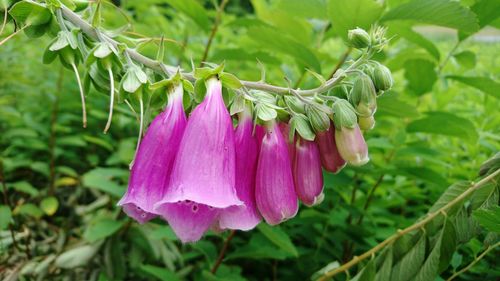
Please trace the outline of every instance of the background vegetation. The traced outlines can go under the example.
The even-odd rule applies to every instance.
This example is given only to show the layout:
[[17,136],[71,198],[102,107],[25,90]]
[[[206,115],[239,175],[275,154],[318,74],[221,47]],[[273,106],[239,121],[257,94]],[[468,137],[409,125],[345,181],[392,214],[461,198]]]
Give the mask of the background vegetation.
[[[256,58],[266,67],[267,81],[284,85],[286,76],[298,87],[311,88],[320,84],[304,67],[329,77],[337,65],[357,56],[343,41],[347,30],[358,26],[367,28],[376,21],[386,26],[392,39],[388,49],[376,56],[394,72],[395,88],[379,99],[376,128],[365,135],[370,149],[370,163],[360,168],[347,167],[336,175],[325,173],[325,202],[313,208],[302,208],[297,217],[277,227],[262,225],[250,232],[237,232],[230,244],[223,263],[214,275],[210,272],[229,233],[211,233],[195,244],[182,245],[162,220],[138,226],[115,206],[127,187],[128,167],[134,152],[138,123],[135,115],[126,104],[118,104],[109,134],[101,133],[107,118],[108,97],[91,90],[87,95],[89,120],[87,129],[81,128],[81,109],[75,77],[58,62],[48,65],[41,64],[43,50],[51,38],[30,39],[20,33],[0,46],[0,175],[3,200],[0,206],[0,276],[9,280],[218,280],[304,280],[318,277],[359,255],[431,211],[435,211],[461,194],[477,179],[481,165],[500,150],[500,58],[499,54],[500,3],[492,0],[435,1],[311,0],[281,0],[225,1],[130,0],[116,2],[118,8],[103,0],[104,27],[110,31],[129,24],[128,34],[141,38],[167,37],[165,57],[167,63],[190,69],[192,59],[197,66],[202,60],[226,64],[226,70],[242,79],[259,80],[261,73]],[[486,249],[487,254],[467,271],[457,277],[461,280],[494,280],[500,278],[498,259],[499,223],[498,182],[494,180],[426,225],[404,236],[375,256],[367,259],[351,269],[350,274],[359,280],[385,280],[384,270],[392,272],[392,280],[409,280],[418,275],[424,280],[445,280],[472,262]],[[157,40],[144,40],[138,51],[153,57],[158,47]],[[162,104],[150,103],[147,112],[149,119],[157,113]],[[10,21],[1,37],[14,33],[14,26]],[[348,280],[350,275],[335,275],[336,280]],[[213,31],[214,35],[211,45],[207,43]]]

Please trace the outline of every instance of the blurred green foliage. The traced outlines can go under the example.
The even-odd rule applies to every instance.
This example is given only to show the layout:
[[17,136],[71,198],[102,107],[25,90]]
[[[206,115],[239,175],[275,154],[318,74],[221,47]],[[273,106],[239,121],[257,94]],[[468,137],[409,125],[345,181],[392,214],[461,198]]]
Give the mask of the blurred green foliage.
[[[343,41],[347,30],[358,26],[367,28],[376,21],[387,26],[392,39],[389,48],[376,56],[394,73],[395,87],[379,99],[376,128],[366,134],[371,160],[368,165],[358,168],[348,167],[336,175],[325,173],[325,202],[313,208],[302,207],[297,217],[277,227],[262,225],[250,232],[238,232],[232,241],[223,264],[215,276],[209,272],[228,233],[210,233],[197,244],[181,245],[161,219],[141,226],[127,218],[115,204],[127,187],[128,166],[133,156],[138,126],[136,115],[124,104],[118,104],[109,134],[101,133],[107,118],[108,97],[93,90],[87,95],[89,120],[87,129],[81,128],[81,107],[74,75],[57,63],[47,65],[41,64],[43,49],[50,41],[47,37],[32,39],[19,35],[0,47],[0,167],[4,200],[0,206],[0,277],[16,276],[22,280],[306,280],[326,265],[334,267],[367,250],[426,213],[446,189],[455,182],[476,180],[481,164],[500,150],[500,56],[500,33],[491,27],[479,34],[472,34],[486,26],[500,27],[498,1],[424,1],[322,0],[261,0],[232,0],[227,4],[206,61],[226,64],[225,69],[242,79],[259,80],[261,74],[256,59],[266,68],[267,81],[283,85],[286,76],[300,88],[316,87],[319,83],[306,67],[328,78],[347,48]],[[123,0],[118,2],[121,13],[109,3],[103,5],[104,28],[111,30],[129,24],[137,38],[166,38],[165,61],[190,70],[192,59],[197,66],[203,55],[216,13],[213,1],[191,0]],[[458,248],[440,268],[438,280],[445,279],[468,264],[489,245],[498,241],[498,187],[496,183],[482,189],[483,198],[473,215],[474,235],[470,235],[457,223],[447,223],[433,241],[426,241],[425,236],[404,238],[374,261],[379,269],[383,256],[407,262],[393,268],[393,275],[412,272],[410,265],[432,254],[430,246],[451,243],[446,235],[451,224],[455,229]],[[498,261],[491,253],[461,276],[462,280],[494,280],[500,276]],[[158,46],[156,41],[147,42],[138,48],[141,53],[154,58]],[[149,119],[157,113],[163,103],[151,103],[147,109]],[[402,258],[414,243],[415,259]],[[14,32],[14,25],[9,22],[2,37]],[[439,25],[450,28],[416,27],[423,24]],[[348,60],[356,57],[356,51],[349,51]],[[372,280],[367,273],[357,279]],[[456,216],[468,216],[462,208]],[[369,272],[374,265],[368,264],[364,271]],[[336,281],[348,278],[338,275]]]

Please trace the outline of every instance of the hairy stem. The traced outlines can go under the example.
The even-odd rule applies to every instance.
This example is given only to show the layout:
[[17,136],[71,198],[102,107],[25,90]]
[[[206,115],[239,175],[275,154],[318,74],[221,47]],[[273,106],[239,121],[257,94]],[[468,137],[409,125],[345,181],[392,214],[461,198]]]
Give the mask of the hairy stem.
[[202,66],[204,61],[207,59],[210,48],[212,44],[214,38],[216,34],[221,21],[222,14],[224,10],[225,7],[229,1],[230,0],[222,0],[221,4],[217,7],[217,12],[213,26],[206,45],[204,51],[202,58],[200,62],[200,67]]
[[110,127],[112,119],[113,114],[114,100],[114,91],[115,93],[114,78],[113,73],[111,67],[110,68],[109,66],[108,71],[110,82],[110,89],[111,87],[110,94],[110,99],[109,112],[108,119],[106,125],[104,129],[104,133],[105,135],[108,131]]
[[[362,56],[352,64],[342,73],[337,72],[333,77],[317,88],[302,90],[297,88],[296,93],[303,96],[309,96],[326,92],[342,81],[347,76],[343,75],[355,69],[363,63],[367,58],[366,56]],[[153,70],[168,76],[175,75],[179,67],[167,65],[144,56],[131,48],[126,48],[125,52],[130,58],[143,65]],[[62,13],[64,18],[79,28],[88,36],[98,41],[97,30],[84,20],[77,14],[72,11],[65,6],[61,6]],[[283,87],[270,84],[260,81],[253,81],[239,80],[245,88],[250,89],[260,90],[279,95],[290,95],[290,87]],[[192,73],[180,72],[183,78],[193,82],[195,78]],[[116,47],[118,42],[103,34],[105,40]]]
[[79,73],[77,68],[75,64],[73,62],[71,65],[75,74],[79,88],[81,100],[82,108],[82,118],[83,128],[86,128],[87,124],[86,104],[85,99],[84,91],[82,85]]
[[404,235],[410,232],[421,228],[438,216],[442,214],[446,214],[446,211],[463,200],[468,196],[485,185],[487,183],[493,180],[500,175],[500,169],[497,170],[473,185],[457,197],[435,212],[429,214],[424,218],[418,222],[404,229],[399,231],[388,238],[371,249],[359,256],[355,256],[352,260],[337,268],[326,272],[320,277],[316,281],[324,281],[342,272],[348,272],[349,269],[360,262],[370,257],[388,245],[392,243]]
[[231,241],[235,235],[236,231],[232,229],[225,241],[217,259],[214,265],[211,270],[211,272],[215,274],[222,262],[224,258],[228,248]]
[[500,246],[500,242],[494,243],[496,244],[491,245],[477,257],[468,265],[459,271],[455,273],[449,278],[448,277],[447,281],[450,281],[454,279],[463,273],[467,271],[471,268],[485,256],[491,251],[497,247],[499,247]]

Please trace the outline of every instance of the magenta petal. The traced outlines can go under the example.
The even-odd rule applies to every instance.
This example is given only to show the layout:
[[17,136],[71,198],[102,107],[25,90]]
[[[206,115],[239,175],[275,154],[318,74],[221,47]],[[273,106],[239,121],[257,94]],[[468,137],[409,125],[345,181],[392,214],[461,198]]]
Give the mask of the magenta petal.
[[237,198],[235,187],[235,162],[234,131],[231,117],[224,104],[221,91],[221,82],[213,78],[207,81],[207,94],[203,102],[194,109],[187,124],[179,149],[178,156],[174,164],[170,183],[164,197],[156,206],[188,200],[216,208],[223,208],[244,204]]
[[329,130],[322,132],[318,132],[316,138],[316,142],[318,145],[320,151],[321,161],[323,168],[328,171],[334,173],[338,172],[346,165],[346,161],[341,157],[337,147],[335,138],[334,134],[335,128],[331,123]]
[[317,144],[314,142],[301,139],[297,143],[295,152],[294,167],[294,181],[297,194],[299,199],[307,206],[312,206],[321,203],[324,197],[323,190],[323,178],[319,150]]
[[165,110],[157,116],[155,118],[150,125],[140,145],[131,172],[127,192],[119,202],[118,205],[123,207],[125,213],[139,222],[143,223],[155,217],[154,204],[162,198],[166,190],[179,145],[187,122],[182,103],[183,88],[179,85],[169,97],[169,102]]
[[295,216],[298,210],[298,202],[293,183],[292,170],[290,158],[288,154],[288,146],[281,133],[278,125],[275,123],[266,129],[266,133],[263,139],[258,162],[256,178],[256,201],[258,209],[268,224],[275,225]]
[[162,204],[157,210],[163,218],[167,220],[172,229],[179,239],[184,243],[198,241],[214,222],[216,220],[219,210],[208,206],[189,201],[185,201],[173,204]]
[[252,136],[253,125],[251,116],[248,112],[244,112],[240,116],[239,124],[235,132],[236,164],[236,189],[238,197],[244,202],[245,206],[233,206],[222,210],[220,216],[220,229],[231,229],[248,230],[252,229],[259,223],[261,219],[256,208],[255,199],[255,179],[258,151],[257,137]]
[[290,139],[289,135],[290,133],[290,125],[286,123],[282,122],[281,122],[278,124],[283,137],[288,145],[288,151],[290,159],[293,163],[293,161],[295,157],[295,146],[294,142],[296,141],[296,137],[294,135],[294,138],[291,142]]

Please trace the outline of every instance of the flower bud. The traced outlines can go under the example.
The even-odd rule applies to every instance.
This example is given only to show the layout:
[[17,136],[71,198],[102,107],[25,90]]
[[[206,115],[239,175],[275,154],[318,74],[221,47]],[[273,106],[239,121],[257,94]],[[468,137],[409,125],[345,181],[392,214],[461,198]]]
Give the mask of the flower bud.
[[252,119],[252,115],[247,107],[244,111],[239,113],[239,121],[235,133],[236,163],[236,189],[238,197],[244,202],[245,206],[233,206],[222,210],[220,214],[219,223],[220,229],[230,229],[249,230],[253,228],[259,223],[261,219],[258,213],[255,201],[255,180],[258,152],[258,142],[256,136],[252,135],[253,126]]
[[350,103],[347,101],[342,99],[337,101],[333,104],[334,118],[334,124],[337,129],[344,127],[352,128],[356,125],[357,121],[357,117],[354,109]]
[[367,145],[364,139],[360,129],[357,123],[354,128],[343,127],[339,130],[335,130],[335,138],[339,152],[342,158],[346,160],[350,164],[356,166],[360,166],[365,164],[369,161],[368,150]]
[[315,132],[320,132],[328,130],[328,129],[330,125],[330,119],[326,113],[317,108],[313,106],[307,106],[306,108],[306,112],[308,117],[310,121],[310,123]]
[[350,45],[355,48],[360,49],[368,47],[371,43],[371,38],[369,34],[363,29],[359,28],[357,28],[348,31],[348,40]]
[[376,121],[375,123],[375,118],[372,116],[368,116],[370,117],[359,117],[358,121],[360,129],[364,131],[370,130],[374,128]]
[[157,213],[154,209],[154,204],[162,198],[167,188],[175,158],[183,135],[187,120],[183,108],[182,98],[183,96],[183,88],[181,84],[175,87],[169,98],[168,104],[165,110],[155,117],[141,142],[133,165],[131,171],[127,192],[119,202],[118,205],[123,207],[125,213],[139,222],[143,223],[155,217]]
[[299,138],[297,142],[295,160],[294,158],[293,172],[295,187],[298,197],[306,206],[312,206],[321,203],[324,198],[323,189],[323,177],[322,173],[319,149],[316,143]]
[[355,80],[350,96],[350,100],[356,109],[356,110],[360,116],[372,116],[375,112],[377,107],[376,98],[376,91],[372,81],[368,75],[362,74]]
[[318,145],[320,153],[321,162],[324,169],[330,172],[335,173],[339,172],[346,164],[346,161],[341,157],[336,145],[334,133],[335,128],[331,124],[330,127],[327,131],[322,132],[318,132],[316,136],[316,142]]
[[371,78],[375,87],[377,91],[386,91],[390,89],[392,87],[393,83],[393,79],[391,73],[391,71],[385,66],[381,64],[377,64],[371,73]]
[[262,141],[257,167],[255,196],[258,209],[268,224],[275,225],[295,216],[298,210],[298,201],[293,182],[292,170],[291,163],[286,142],[283,137],[277,124],[273,122],[266,127],[266,133]]

